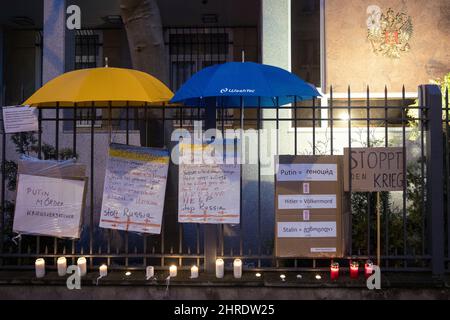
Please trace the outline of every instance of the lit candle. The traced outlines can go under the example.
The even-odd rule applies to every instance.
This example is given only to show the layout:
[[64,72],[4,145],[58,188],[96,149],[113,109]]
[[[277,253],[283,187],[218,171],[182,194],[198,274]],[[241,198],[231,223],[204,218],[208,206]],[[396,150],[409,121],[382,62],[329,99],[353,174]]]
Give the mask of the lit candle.
[[372,275],[373,271],[373,262],[369,260],[368,259],[365,265],[365,278],[369,278]]
[[239,259],[235,259],[233,263],[233,270],[234,278],[241,278],[242,276],[242,261]]
[[35,270],[36,276],[37,278],[41,278],[45,276],[45,260],[41,258],[38,258],[35,262]]
[[217,259],[216,262],[216,277],[219,278],[223,278],[224,276],[224,263],[223,259]]
[[332,263],[330,269],[331,280],[337,280],[339,276],[339,264],[337,263]]
[[350,277],[353,279],[357,279],[359,275],[359,263],[356,261],[352,261],[350,265]]
[[59,257],[57,260],[57,265],[58,275],[61,276],[65,276],[67,271],[67,261],[65,257]]
[[170,273],[170,277],[173,278],[171,277],[176,277],[177,275],[177,266],[173,265],[171,265],[169,269]]
[[195,265],[191,267],[191,278],[198,278],[199,274],[199,270],[197,266],[196,267]]
[[152,266],[147,266],[146,269],[146,278],[147,280],[153,277],[154,277],[154,267]]
[[81,276],[85,276],[87,272],[87,261],[85,257],[81,257],[77,259],[77,265],[80,269],[80,274]]
[[99,269],[100,277],[104,277],[107,276],[108,270],[107,265],[103,264],[104,265],[101,265]]

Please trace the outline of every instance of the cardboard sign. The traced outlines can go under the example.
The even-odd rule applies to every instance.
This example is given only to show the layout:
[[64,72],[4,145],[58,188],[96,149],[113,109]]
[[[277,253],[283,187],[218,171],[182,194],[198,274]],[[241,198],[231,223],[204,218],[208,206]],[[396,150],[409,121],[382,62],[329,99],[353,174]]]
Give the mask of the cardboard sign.
[[277,257],[342,257],[344,253],[343,221],[342,208],[342,156],[279,156],[276,173],[276,191],[275,195],[276,217],[276,229],[275,251]]
[[10,106],[8,107],[3,107],[3,117],[4,129],[5,133],[14,133],[34,131],[38,131],[39,128],[38,123],[38,113],[37,109],[29,106]]
[[105,228],[146,233],[160,234],[169,162],[169,151],[160,149],[139,147],[116,144],[111,144],[107,163],[100,221],[100,227]]
[[[404,187],[404,158],[403,148],[351,148],[351,157],[349,154],[349,148],[344,148],[344,187],[345,191],[350,191],[350,185],[349,183],[351,171],[351,192],[369,192],[392,191],[402,191]],[[351,165],[349,168],[349,160]]]
[[[198,164],[180,163],[179,170],[179,200],[178,221],[181,223],[198,223],[221,224],[240,224],[240,166],[235,160],[235,164],[211,163],[215,159],[209,159],[208,163]],[[207,147],[206,145],[200,146],[194,145],[192,150],[197,150],[192,154],[192,158],[196,156],[195,152],[199,152]],[[184,149],[189,148],[189,145],[184,147]]]
[[40,176],[24,174],[19,174],[13,228],[14,232],[27,234],[44,235],[57,237],[80,238],[80,233],[81,215],[84,203],[85,179],[71,179]]

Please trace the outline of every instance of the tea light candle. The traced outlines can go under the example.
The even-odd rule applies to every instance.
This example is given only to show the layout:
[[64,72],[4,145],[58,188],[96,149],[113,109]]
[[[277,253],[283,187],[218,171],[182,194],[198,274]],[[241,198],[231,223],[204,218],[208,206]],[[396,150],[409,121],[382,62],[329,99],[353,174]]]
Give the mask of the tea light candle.
[[198,278],[199,274],[199,270],[197,266],[195,266],[195,265],[191,267],[191,276],[189,276],[193,279],[194,278]]
[[171,265],[169,269],[170,273],[170,277],[173,278],[171,277],[176,277],[177,275],[177,266],[173,265]]
[[45,276],[45,260],[42,258],[38,258],[35,262],[35,270],[36,276],[37,278],[41,278]]
[[359,275],[359,263],[356,261],[352,261],[350,265],[350,277],[353,279],[357,279]]
[[153,277],[154,277],[154,267],[152,266],[147,266],[146,269],[146,278],[147,280]]
[[339,276],[339,264],[337,263],[332,263],[330,269],[331,280],[337,280]]
[[372,275],[373,271],[373,262],[369,260],[368,260],[365,265],[365,278],[369,278]]
[[103,264],[104,265],[101,265],[99,269],[100,277],[104,277],[107,276],[108,271],[106,270],[108,270],[107,265]]
[[233,270],[234,278],[241,278],[242,276],[242,260],[238,259],[235,259],[233,263]]
[[58,275],[61,276],[65,276],[67,272],[67,261],[65,257],[59,257],[57,260],[57,265]]
[[216,262],[216,277],[219,278],[223,278],[224,276],[224,263],[223,259],[217,259]]
[[85,276],[87,272],[87,261],[85,257],[81,257],[77,259],[77,265],[80,269],[80,274],[81,276]]

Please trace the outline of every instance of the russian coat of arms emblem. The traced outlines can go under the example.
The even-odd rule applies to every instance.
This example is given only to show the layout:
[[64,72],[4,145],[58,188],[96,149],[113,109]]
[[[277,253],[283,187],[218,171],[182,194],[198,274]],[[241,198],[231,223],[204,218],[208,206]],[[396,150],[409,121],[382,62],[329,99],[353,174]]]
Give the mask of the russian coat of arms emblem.
[[413,27],[411,17],[404,13],[395,13],[393,9],[389,8],[386,12],[382,12],[379,6],[373,5],[367,8],[368,19],[367,20],[368,35],[367,37],[372,46],[373,52],[387,57],[396,59],[400,58],[401,54],[410,51],[410,46],[409,42],[413,33]]

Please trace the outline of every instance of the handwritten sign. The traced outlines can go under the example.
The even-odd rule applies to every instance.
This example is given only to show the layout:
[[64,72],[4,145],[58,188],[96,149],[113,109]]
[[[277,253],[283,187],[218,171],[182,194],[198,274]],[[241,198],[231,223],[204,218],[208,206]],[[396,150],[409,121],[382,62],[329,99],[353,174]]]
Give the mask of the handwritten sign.
[[344,151],[344,185],[345,191],[350,191],[349,179],[351,174],[351,191],[356,192],[400,191],[404,188],[404,157],[403,148],[351,148],[351,155],[349,155],[350,149],[346,148]]
[[344,255],[342,199],[342,156],[279,156],[276,173],[276,192],[275,203],[276,207],[275,250],[277,257],[338,257]]
[[14,232],[28,234],[42,235],[58,237],[76,238],[80,238],[80,232],[81,214],[84,200],[85,180],[59,178],[39,176],[23,174],[19,174],[13,228]]
[[167,150],[122,145],[118,144],[111,144],[107,163],[100,222],[100,227],[105,228],[155,234],[160,234],[169,162],[169,154]]
[[[179,206],[178,221],[181,223],[198,223],[221,224],[239,224],[240,220],[240,165],[235,162],[234,164],[218,163],[191,164],[182,162],[179,167]],[[193,149],[197,151],[202,150],[196,144]]]
[[33,131],[38,131],[38,113],[37,109],[29,106],[9,106],[7,107],[3,107],[3,117],[4,129],[5,133],[13,133]]

